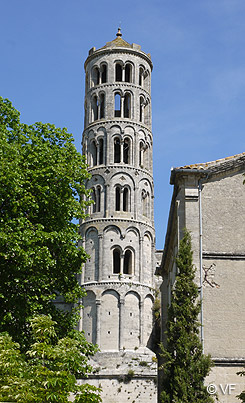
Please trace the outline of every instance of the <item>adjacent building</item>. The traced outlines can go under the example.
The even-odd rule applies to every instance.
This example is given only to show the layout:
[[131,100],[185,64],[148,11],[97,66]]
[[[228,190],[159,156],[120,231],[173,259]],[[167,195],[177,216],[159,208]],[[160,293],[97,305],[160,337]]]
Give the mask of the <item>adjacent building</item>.
[[245,153],[235,156],[201,164],[190,165],[172,169],[171,173],[170,182],[173,186],[173,193],[162,261],[158,274],[162,274],[163,282],[161,286],[162,306],[162,326],[161,333],[163,343],[167,316],[167,307],[171,302],[171,290],[174,285],[177,270],[175,261],[180,241],[185,227],[191,232],[194,264],[197,268],[196,280],[200,288],[200,296],[202,300],[202,313],[200,320],[202,325],[200,334],[203,345],[204,353],[210,354],[216,364],[207,380],[207,384],[215,384],[221,403],[233,403],[238,402],[236,396],[244,387],[244,379],[235,374],[245,365],[245,242],[245,185],[243,185],[245,168]]

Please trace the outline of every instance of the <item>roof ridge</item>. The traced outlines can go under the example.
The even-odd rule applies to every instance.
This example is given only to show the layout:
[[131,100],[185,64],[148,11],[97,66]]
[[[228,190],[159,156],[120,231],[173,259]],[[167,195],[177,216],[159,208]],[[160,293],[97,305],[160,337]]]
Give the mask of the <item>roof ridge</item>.
[[191,164],[183,166],[178,167],[175,169],[189,169],[187,168],[193,169],[198,168],[202,169],[203,168],[207,168],[208,166],[217,165],[224,162],[234,159],[241,158],[239,157],[245,156],[245,152],[242,153],[233,155],[234,156],[223,157],[223,158],[211,161],[200,163]]

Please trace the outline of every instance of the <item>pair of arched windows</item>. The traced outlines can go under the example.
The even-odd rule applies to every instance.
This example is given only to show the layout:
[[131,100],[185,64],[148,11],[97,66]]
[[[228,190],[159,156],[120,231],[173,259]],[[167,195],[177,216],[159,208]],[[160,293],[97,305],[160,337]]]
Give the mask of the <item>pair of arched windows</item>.
[[130,211],[130,202],[129,191],[128,187],[121,188],[120,186],[116,186],[115,191],[115,210],[118,211],[126,211],[124,212]]
[[92,188],[91,198],[94,203],[92,205],[92,213],[100,212],[101,210],[101,187],[99,186],[94,187],[96,188]]
[[115,70],[115,81],[120,82],[124,81],[127,82],[132,82],[132,66],[130,63],[126,63],[124,68],[121,63],[116,63]]
[[114,139],[114,163],[121,163],[121,160],[123,160],[123,163],[128,164],[130,163],[130,139],[126,137],[123,141],[122,144],[119,138],[118,137]]
[[108,82],[107,81],[107,66],[106,64],[102,64],[100,70],[98,67],[94,67],[92,71],[92,85],[94,86]]
[[126,94],[122,97],[120,93],[116,92],[118,93],[115,93],[114,102],[114,115],[115,117],[119,117],[130,118],[131,116],[131,94],[129,93],[124,93]]
[[113,272],[114,274],[118,274],[123,273],[123,274],[132,275],[133,273],[133,255],[131,250],[127,249],[126,250],[123,256],[122,257],[121,251],[118,247],[113,250]]
[[92,98],[92,104],[91,102],[92,110],[92,121],[93,121],[104,118],[105,116],[105,94],[103,93],[101,93],[98,98],[95,94]]
[[104,141],[101,137],[96,144],[95,140],[94,139],[91,143],[90,150],[91,159],[90,164],[92,166],[100,165],[104,163]]

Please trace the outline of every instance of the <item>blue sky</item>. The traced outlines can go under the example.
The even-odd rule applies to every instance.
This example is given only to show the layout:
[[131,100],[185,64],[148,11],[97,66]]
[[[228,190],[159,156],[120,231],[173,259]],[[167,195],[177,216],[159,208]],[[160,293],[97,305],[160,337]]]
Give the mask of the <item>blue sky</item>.
[[153,132],[154,140],[155,218],[157,248],[163,248],[172,190],[169,180],[171,167],[213,160],[244,152],[245,134],[245,0],[125,0],[120,2],[109,0],[98,1],[68,0],[1,0],[0,25],[0,95],[11,100],[16,108],[21,111],[21,121],[31,124],[37,121],[54,123],[57,127],[67,127],[74,137],[79,151],[83,128],[84,73],[83,64],[91,47],[99,48],[114,38],[120,22],[124,39],[141,45],[144,52],[151,53],[154,66],[152,76]]

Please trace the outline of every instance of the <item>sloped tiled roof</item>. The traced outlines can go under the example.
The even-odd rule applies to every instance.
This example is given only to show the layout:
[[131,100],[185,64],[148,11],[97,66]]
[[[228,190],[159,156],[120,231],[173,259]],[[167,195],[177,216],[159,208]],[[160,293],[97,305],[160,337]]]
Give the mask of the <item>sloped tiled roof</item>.
[[172,168],[170,178],[170,184],[176,184],[176,179],[179,175],[183,173],[183,172],[193,174],[201,174],[206,176],[208,174],[210,178],[210,174],[224,173],[229,171],[240,170],[245,170],[245,152],[243,153],[227,157],[213,161],[188,165]]
[[118,37],[113,40],[113,41],[105,43],[107,44],[100,49],[103,49],[109,47],[121,47],[132,48],[132,45],[125,41],[125,40],[118,36]]
[[245,152],[243,153],[237,154],[233,156],[226,157],[221,159],[219,159],[212,161],[203,163],[199,163],[182,166],[175,168],[176,169],[208,169],[212,167],[217,166],[224,163],[229,161],[238,159],[244,156],[245,156]]

